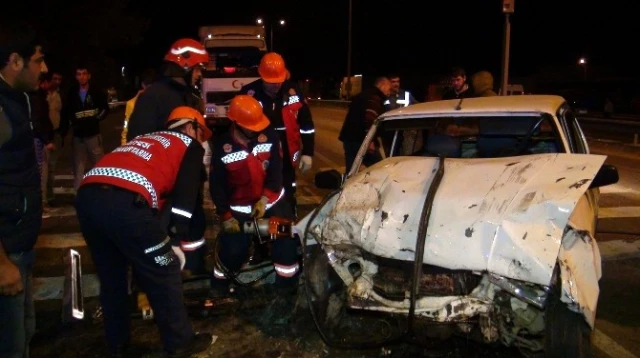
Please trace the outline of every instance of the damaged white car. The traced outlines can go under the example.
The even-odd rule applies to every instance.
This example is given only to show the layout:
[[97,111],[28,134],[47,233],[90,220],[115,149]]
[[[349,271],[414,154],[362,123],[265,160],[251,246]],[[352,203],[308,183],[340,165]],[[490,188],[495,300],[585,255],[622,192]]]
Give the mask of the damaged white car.
[[[593,330],[599,292],[598,281],[601,276],[601,257],[594,237],[600,187],[618,182],[617,168],[604,164],[605,156],[589,154],[588,145],[578,123],[564,99],[557,96],[509,96],[430,102],[391,111],[378,118],[366,136],[355,162],[344,180],[336,171],[316,174],[316,186],[336,190],[313,212],[298,223],[305,253],[305,284],[314,319],[325,342],[337,346],[371,346],[408,338],[421,341],[431,338],[446,338],[457,333],[551,357],[583,357],[591,353],[590,334]],[[371,155],[370,142],[376,143],[384,159],[368,168],[361,165],[366,155]]]

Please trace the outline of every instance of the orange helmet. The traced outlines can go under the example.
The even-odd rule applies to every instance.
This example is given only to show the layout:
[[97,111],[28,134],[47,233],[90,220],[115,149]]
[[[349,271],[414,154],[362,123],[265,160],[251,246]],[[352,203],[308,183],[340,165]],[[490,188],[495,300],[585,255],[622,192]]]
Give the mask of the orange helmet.
[[264,115],[261,104],[254,98],[248,95],[236,95],[232,101],[227,112],[227,117],[242,127],[251,130],[255,132],[259,132],[267,128],[270,123],[269,119]]
[[284,60],[280,55],[274,52],[270,52],[265,54],[262,58],[259,66],[258,71],[263,81],[270,83],[280,83],[284,82],[287,76],[287,71]]
[[167,128],[172,129],[180,126],[190,122],[197,122],[199,128],[203,130],[205,142],[212,136],[212,132],[207,126],[205,120],[201,113],[195,109],[191,107],[185,106],[181,106],[175,108],[170,114],[166,122]]
[[290,72],[287,68],[286,73],[285,79],[288,80],[290,79],[291,75],[290,76]]
[[186,69],[189,69],[199,64],[205,64],[209,62],[209,55],[204,46],[199,42],[193,39],[183,38],[174,42],[165,56],[165,61],[173,62]]

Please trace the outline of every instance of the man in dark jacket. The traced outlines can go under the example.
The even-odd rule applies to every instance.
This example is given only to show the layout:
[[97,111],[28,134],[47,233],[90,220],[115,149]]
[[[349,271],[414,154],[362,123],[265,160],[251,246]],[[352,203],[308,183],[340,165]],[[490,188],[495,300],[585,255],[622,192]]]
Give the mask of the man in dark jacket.
[[209,60],[209,55],[201,43],[192,39],[180,39],[173,44],[165,56],[162,76],[147,90],[138,97],[136,104],[127,124],[128,131],[126,138],[128,142],[138,135],[146,134],[164,129],[164,122],[172,110],[180,106],[188,106],[202,111],[202,103],[200,97],[195,90],[195,84],[201,76],[202,68]]
[[[376,79],[373,87],[362,92],[353,99],[350,105],[338,139],[343,142],[343,146],[345,154],[346,172],[348,173],[357,155],[357,153],[366,135],[375,119],[385,112],[385,106],[384,104],[391,92],[391,81],[386,77],[380,77]],[[369,147],[368,151],[363,162],[367,167],[374,164],[382,159],[379,153],[380,149],[380,142],[374,139]]]
[[28,346],[35,329],[35,315],[31,285],[31,273],[34,257],[33,249],[41,224],[41,203],[40,176],[35,154],[33,134],[30,121],[30,106],[27,91],[36,90],[40,73],[47,70],[40,47],[32,45],[21,36],[0,31],[0,286],[0,357],[9,358],[17,358],[28,357]]
[[61,127],[62,137],[66,135],[70,124],[73,132],[72,145],[72,152],[74,167],[74,189],[77,190],[85,173],[85,166],[88,158],[93,166],[103,157],[104,153],[100,131],[100,123],[107,115],[109,111],[106,94],[90,85],[91,74],[86,66],[76,66],[76,79],[79,85],[70,91],[63,106],[63,113]]
[[[163,75],[147,89],[139,95],[132,113],[128,121],[126,138],[129,142],[135,137],[164,129],[166,119],[175,108],[182,106],[187,106],[202,112],[202,102],[195,90],[195,85],[199,80],[202,74],[202,66],[209,62],[209,56],[204,46],[199,42],[193,39],[184,38],[174,42],[164,57]],[[203,206],[204,200],[204,184],[207,178],[206,170],[203,164],[202,170],[200,190],[197,207],[193,218],[190,222],[191,228],[189,236],[195,241],[204,237],[206,222]],[[206,245],[202,244],[198,249],[187,252],[187,264],[183,272],[185,276],[206,271],[205,266]]]
[[452,68],[451,77],[451,87],[443,93],[442,100],[469,98],[475,97],[474,91],[467,81],[466,73],[464,69],[458,67]]

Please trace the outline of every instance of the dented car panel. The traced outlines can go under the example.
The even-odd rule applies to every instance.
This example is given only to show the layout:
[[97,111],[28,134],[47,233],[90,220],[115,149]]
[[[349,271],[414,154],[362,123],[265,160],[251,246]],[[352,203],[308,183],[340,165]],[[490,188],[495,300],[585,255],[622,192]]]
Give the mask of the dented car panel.
[[[555,266],[564,229],[575,206],[604,161],[605,157],[595,155],[543,154],[538,155],[493,159],[447,159],[445,163],[445,175],[435,198],[428,229],[423,263],[446,268],[490,272],[501,276],[548,286]],[[353,244],[376,256],[408,261],[414,261],[417,231],[421,209],[438,163],[439,158],[409,157],[394,157],[359,173],[348,180],[327,220],[322,222],[322,245]]]
[[597,244],[593,238],[587,231],[572,230],[567,231],[559,251],[558,260],[561,276],[561,283],[562,292],[561,301],[567,303],[569,308],[582,314],[585,318],[590,327],[594,327],[597,303],[598,302],[599,290],[598,282],[602,275],[601,266],[601,258],[599,249]]
[[[318,208],[298,223],[296,229],[305,245],[305,261],[308,302],[324,319],[315,323],[326,336],[340,321],[340,304],[355,309],[391,313],[385,319],[407,318],[406,330],[396,332],[401,335],[427,322],[426,337],[454,332],[468,333],[472,326],[477,326],[485,342],[499,342],[536,352],[565,346],[569,342],[548,339],[558,329],[575,338],[571,356],[587,356],[590,339],[585,327],[594,328],[601,273],[600,251],[594,239],[600,187],[617,182],[617,170],[609,166],[603,166],[606,156],[565,153],[589,152],[584,136],[570,137],[567,132],[568,125],[580,126],[563,99],[557,96],[523,96],[519,98],[500,97],[424,103],[385,113],[371,127],[340,189],[327,196]],[[361,168],[363,157],[374,140],[391,155],[371,167]],[[320,185],[327,189],[337,189],[338,179]],[[389,133],[394,139],[386,144],[378,139]],[[332,342],[343,342],[351,336],[335,336]],[[560,328],[562,322],[573,322]]]

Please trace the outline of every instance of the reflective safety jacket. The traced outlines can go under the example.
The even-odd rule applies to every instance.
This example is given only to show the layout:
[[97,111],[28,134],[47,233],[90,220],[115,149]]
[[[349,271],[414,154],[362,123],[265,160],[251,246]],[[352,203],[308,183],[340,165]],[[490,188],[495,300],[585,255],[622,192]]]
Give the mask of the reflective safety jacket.
[[280,139],[283,144],[283,154],[295,169],[301,155],[313,156],[314,152],[314,147],[315,131],[311,113],[301,91],[296,88],[292,82],[286,81],[283,83],[277,95],[273,98],[264,91],[263,82],[261,79],[244,86],[239,93],[251,95],[259,101],[263,108],[264,113],[269,119],[273,127],[280,135]]
[[210,176],[210,192],[218,214],[225,221],[236,215],[249,215],[253,209],[253,205],[264,196],[268,197],[267,210],[280,200],[284,194],[282,179],[282,156],[279,137],[275,130],[269,127],[262,132],[253,140],[243,143],[234,137],[233,133],[236,129],[232,127],[227,133],[223,133],[215,142],[212,152]]
[[126,102],[124,122],[123,123],[123,129],[121,133],[121,145],[125,145],[127,141],[128,124],[131,114],[132,114],[135,107],[136,102],[141,92],[140,90],[134,97]]
[[199,188],[201,184],[202,165],[204,150],[201,144],[193,138],[180,132],[168,131],[159,131],[137,137],[133,140],[107,154],[85,176],[80,186],[92,183],[113,185],[139,194],[146,199],[150,208],[162,211],[166,200],[171,197],[171,221],[176,230],[176,240],[187,241],[190,220],[195,210]]
[[410,92],[402,89],[400,89],[397,94],[391,94],[388,98],[384,103],[385,109],[387,111],[403,107],[406,107],[413,104],[418,103],[416,99],[412,96]]
[[81,138],[88,138],[100,134],[100,122],[108,116],[109,110],[106,94],[90,86],[84,98],[81,98],[77,85],[69,94],[63,102],[60,127],[60,132],[65,136],[71,126],[74,137]]

